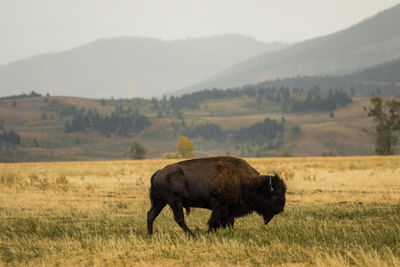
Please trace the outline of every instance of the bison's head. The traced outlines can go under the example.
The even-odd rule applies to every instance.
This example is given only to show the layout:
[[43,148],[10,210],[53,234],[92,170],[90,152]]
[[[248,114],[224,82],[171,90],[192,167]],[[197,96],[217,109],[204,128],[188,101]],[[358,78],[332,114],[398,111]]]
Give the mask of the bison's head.
[[266,224],[272,219],[274,215],[281,213],[284,209],[285,204],[286,200],[285,196],[286,190],[286,186],[283,180],[276,174],[272,176],[262,176],[262,181],[259,187],[259,191],[261,195],[261,199],[259,203],[258,202],[258,207],[257,212],[264,217],[264,223]]

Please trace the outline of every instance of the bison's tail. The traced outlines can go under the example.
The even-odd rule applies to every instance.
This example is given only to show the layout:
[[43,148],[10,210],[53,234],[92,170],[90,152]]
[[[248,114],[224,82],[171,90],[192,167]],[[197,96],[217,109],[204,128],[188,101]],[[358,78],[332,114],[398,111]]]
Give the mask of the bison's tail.
[[155,203],[157,203],[156,193],[155,192],[153,187],[151,187],[150,190],[150,199],[153,206]]
[[157,198],[153,183],[154,176],[159,172],[159,170],[153,174],[151,178],[150,194],[150,199],[152,204],[158,203],[157,202]]

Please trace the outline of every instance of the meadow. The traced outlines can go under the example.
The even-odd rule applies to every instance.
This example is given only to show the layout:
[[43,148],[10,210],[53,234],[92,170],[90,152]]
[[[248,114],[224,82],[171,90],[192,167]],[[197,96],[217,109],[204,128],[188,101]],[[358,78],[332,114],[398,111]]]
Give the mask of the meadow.
[[[150,100],[133,99],[129,100],[108,100],[104,106],[98,99],[53,96],[48,99],[44,97],[18,98],[17,106],[13,106],[12,99],[0,99],[0,126],[7,130],[13,130],[20,134],[21,142],[15,151],[0,150],[0,161],[13,162],[111,160],[121,160],[130,158],[129,148],[133,141],[138,142],[147,149],[146,158],[164,158],[166,154],[176,151],[177,136],[183,135],[182,121],[172,114],[159,117]],[[287,123],[282,145],[276,147],[271,141],[267,148],[266,140],[255,144],[251,142],[231,143],[227,137],[224,142],[189,136],[195,142],[196,152],[205,151],[214,155],[225,154],[247,156],[267,155],[280,156],[320,156],[325,154],[334,155],[371,155],[375,148],[375,124],[364,108],[370,108],[370,96],[355,95],[352,103],[334,110],[334,118],[330,118],[328,111],[299,112],[282,112],[277,105],[265,100],[263,105],[257,106],[256,99],[245,96],[231,98],[210,100],[202,102],[199,109],[182,109],[186,127],[206,123],[212,123],[218,125],[224,133],[231,133],[261,122],[267,117],[281,122],[283,117]],[[90,127],[81,132],[65,133],[65,123],[72,123],[72,115],[60,115],[62,110],[72,106],[79,110],[83,108],[97,111],[104,116],[109,116],[122,104],[126,110],[140,108],[140,112],[149,117],[152,124],[141,133],[124,136],[113,134],[109,137]],[[294,125],[300,126],[300,133],[291,135],[291,130]],[[394,148],[395,154],[400,154],[400,145]],[[207,154],[197,153],[198,158]],[[44,113],[48,119],[41,119]]]
[[146,213],[150,206],[148,194],[150,176],[157,170],[177,160],[113,161],[0,164],[0,265],[21,265],[26,266],[49,265],[64,265],[102,266],[106,265],[161,266],[177,265],[194,266],[310,265],[361,266],[400,266],[400,157],[339,157],[246,159],[250,164],[263,174],[278,172],[288,185],[286,210],[265,226],[261,217],[255,214],[237,219],[234,229],[221,229],[214,233],[208,233],[206,224],[211,211],[193,208],[190,215],[185,217],[187,224],[195,233],[194,237],[186,236],[175,222],[169,208],[165,208],[154,223],[154,237],[148,237],[146,230]]

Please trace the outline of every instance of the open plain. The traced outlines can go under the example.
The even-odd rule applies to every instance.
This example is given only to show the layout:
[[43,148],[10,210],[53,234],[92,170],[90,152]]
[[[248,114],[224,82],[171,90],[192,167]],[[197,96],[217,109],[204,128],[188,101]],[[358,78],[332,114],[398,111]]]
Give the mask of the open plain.
[[187,237],[175,222],[169,209],[165,208],[154,223],[155,233],[150,239],[146,232],[146,213],[150,206],[148,193],[151,175],[157,170],[178,160],[160,160],[0,164],[0,265],[5,264],[30,266],[45,265],[87,265],[91,266],[118,265],[146,266],[150,265],[221,266],[282,265],[389,266],[400,266],[400,157],[339,157],[246,159],[262,174],[277,172],[284,179],[288,187],[286,210],[264,227],[261,216],[254,214],[236,220],[235,229],[221,229],[214,233],[206,233],[209,210],[193,209],[190,215],[185,217],[187,224],[195,233],[194,237]]

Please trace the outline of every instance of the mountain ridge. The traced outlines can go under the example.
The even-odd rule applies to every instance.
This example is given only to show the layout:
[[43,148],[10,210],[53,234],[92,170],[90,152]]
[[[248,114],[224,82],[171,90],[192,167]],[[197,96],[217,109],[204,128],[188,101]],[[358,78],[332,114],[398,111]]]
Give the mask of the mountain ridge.
[[259,82],[269,79],[285,78],[300,75],[331,75],[348,73],[356,70],[373,66],[400,56],[400,30],[392,25],[400,25],[400,4],[399,4],[347,28],[337,32],[297,43],[279,51],[263,54],[244,61],[213,76],[199,84],[187,87],[185,91],[189,92],[200,89],[217,87],[222,88],[241,86],[245,84]]
[[49,92],[53,95],[73,95],[91,97],[148,97],[161,94],[173,89],[183,87],[201,80],[224,68],[242,60],[269,50],[278,49],[286,45],[280,43],[268,44],[243,35],[231,34],[219,36],[166,41],[154,38],[140,37],[122,37],[97,40],[81,46],[61,52],[47,53],[13,62],[0,67],[0,86],[3,94],[18,94],[20,90],[29,91],[34,90],[43,93]]
[[[367,95],[381,94],[384,95],[396,95],[400,93],[400,57],[374,66],[353,72],[348,74],[332,76],[299,76],[282,79],[268,80],[256,84],[255,86],[263,88],[280,88],[284,87],[309,89],[317,87],[324,91],[333,90],[342,90],[349,93],[355,93],[355,92]],[[251,85],[246,85],[243,87],[248,87]]]

